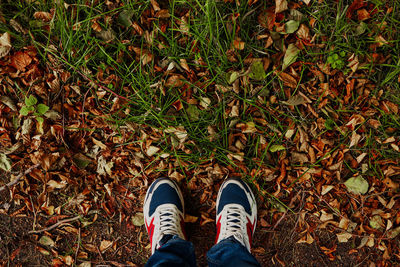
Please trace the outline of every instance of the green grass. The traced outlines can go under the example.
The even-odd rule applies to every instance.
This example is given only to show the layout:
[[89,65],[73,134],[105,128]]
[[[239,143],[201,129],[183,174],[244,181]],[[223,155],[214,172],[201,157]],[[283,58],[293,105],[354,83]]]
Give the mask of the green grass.
[[[246,71],[249,65],[244,62],[247,57],[269,57],[279,52],[272,46],[265,50],[263,42],[255,36],[269,32],[256,23],[259,10],[268,6],[266,2],[250,7],[244,2],[240,5],[209,0],[183,1],[173,0],[167,7],[163,2],[160,7],[168,9],[170,17],[143,22],[140,17],[146,18],[146,11],[150,5],[149,1],[122,1],[125,6],[109,9],[102,0],[92,6],[85,1],[60,1],[59,5],[38,1],[7,1],[0,4],[5,20],[15,19],[28,33],[20,33],[8,23],[0,25],[0,31],[9,31],[12,35],[15,50],[31,44],[39,50],[43,67],[62,68],[72,73],[70,80],[74,83],[80,81],[80,93],[94,96],[99,109],[108,114],[107,121],[117,129],[129,123],[161,130],[171,127],[183,126],[192,142],[184,145],[191,153],[176,148],[171,140],[172,134],[165,133],[156,143],[163,151],[171,154],[180,163],[175,168],[185,174],[183,162],[190,163],[189,171],[212,159],[226,165],[237,166],[237,162],[230,159],[229,139],[239,131],[231,122],[251,122],[258,118],[264,119],[267,125],[256,124],[260,132],[246,135],[243,164],[250,170],[264,167],[275,168],[279,161],[277,153],[269,153],[268,148],[274,144],[283,145],[290,149],[296,145],[284,137],[291,124],[311,126],[315,117],[298,107],[291,109],[278,103],[286,99],[284,85],[277,77],[271,67],[267,71],[267,79],[251,84],[262,89],[254,95],[250,94],[250,85],[242,87],[239,95],[231,91],[222,93],[215,90],[215,85],[229,86],[225,75],[230,71]],[[364,76],[375,83],[371,96],[384,89],[384,96],[400,105],[398,78],[399,74],[400,54],[398,33],[399,29],[399,2],[371,1],[376,4],[376,14],[366,23],[364,33],[356,34],[360,23],[346,18],[346,12],[351,1],[331,1],[320,3],[316,0],[309,6],[303,6],[298,10],[303,13],[302,22],[310,28],[319,47],[305,47],[297,61],[312,63],[326,63],[329,55],[344,51],[347,58],[354,53],[364,64],[360,68]],[[191,108],[181,88],[163,86],[169,76],[163,71],[156,71],[157,66],[173,66],[187,78],[180,65],[183,58],[193,71],[193,77],[185,81],[186,87],[192,89],[192,99],[210,98],[211,103],[207,109]],[[327,107],[339,115],[335,119],[332,112],[318,110],[320,99],[311,104],[321,117],[330,121],[335,127],[343,124],[351,113],[357,112],[358,103],[354,95],[351,105],[344,107],[338,99],[331,99]],[[367,142],[369,151],[377,145],[372,141],[375,134],[382,138],[388,136],[384,129],[390,127],[398,129],[400,120],[398,115],[382,113],[379,119],[382,124],[378,131],[371,133]],[[96,94],[99,88],[91,87],[81,72],[127,99],[117,110],[110,111],[115,97],[110,94],[100,100]],[[371,46],[380,34],[388,43],[377,48],[374,52],[391,57],[391,60],[381,64],[374,62],[371,57]],[[45,25],[49,26],[50,31],[37,26],[44,24],[32,17],[35,11],[49,11],[54,8],[54,19]],[[146,34],[141,35],[131,27],[127,28],[121,25],[119,17],[123,10],[132,21],[139,23]],[[292,96],[313,78],[309,76],[310,64],[303,64],[300,75],[299,86],[293,91]],[[245,43],[245,49],[235,52],[238,62],[230,62],[228,53],[236,37]],[[141,64],[140,56],[133,51],[133,47],[148,51],[156,59],[145,65]],[[97,81],[96,74],[100,71],[119,78],[110,85]],[[232,118],[227,115],[233,101],[238,101],[240,108],[239,116]],[[95,19],[101,28],[113,36],[112,40],[99,34],[92,27]],[[335,132],[334,137],[338,144],[347,144],[348,138]],[[184,108],[178,112],[172,105],[180,99]],[[208,127],[212,127],[217,134],[213,140],[209,140]],[[260,151],[261,134],[268,144],[265,150]],[[389,15],[382,11],[386,5],[392,6],[393,10]],[[396,157],[397,153],[382,151],[384,157]],[[269,101],[270,96],[277,96],[278,104],[272,105]],[[316,20],[314,28],[309,26],[311,18]],[[144,37],[153,34],[152,43]],[[86,120],[94,119],[94,115],[87,114]],[[317,137],[330,132],[326,128]],[[342,67],[345,73],[349,73],[348,67]],[[196,76],[201,71],[205,76]],[[384,30],[378,29],[385,24]],[[54,62],[49,61],[50,56]]]

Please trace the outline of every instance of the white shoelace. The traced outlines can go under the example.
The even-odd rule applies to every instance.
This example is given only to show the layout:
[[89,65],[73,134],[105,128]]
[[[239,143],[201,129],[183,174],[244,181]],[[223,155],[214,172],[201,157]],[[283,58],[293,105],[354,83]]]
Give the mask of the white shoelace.
[[246,232],[246,217],[244,209],[241,207],[229,207],[231,208],[227,209],[227,214],[226,223],[223,231],[221,231],[222,237],[221,235],[220,240],[233,236],[240,242],[247,247],[244,236]]
[[180,219],[181,219],[178,213],[177,212],[176,208],[172,207],[163,207],[162,209],[158,210],[159,214],[160,222],[160,234],[158,238],[157,239],[157,244],[159,243],[164,235],[177,235],[181,237],[182,238],[184,238],[180,225]]

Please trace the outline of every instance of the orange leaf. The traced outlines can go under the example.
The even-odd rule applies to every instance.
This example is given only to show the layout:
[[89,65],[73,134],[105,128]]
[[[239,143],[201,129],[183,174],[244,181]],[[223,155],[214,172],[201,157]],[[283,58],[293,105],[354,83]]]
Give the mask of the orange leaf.
[[362,21],[366,20],[370,18],[370,16],[369,12],[365,9],[361,9],[357,11],[357,15],[359,20]]
[[37,19],[41,20],[45,22],[48,22],[52,19],[52,15],[48,12],[38,11],[40,12],[35,12],[34,15],[33,15],[35,19]]
[[27,53],[20,51],[16,53],[15,53],[11,61],[11,66],[12,66],[18,70],[21,71],[25,71],[25,69],[32,61],[32,59]]

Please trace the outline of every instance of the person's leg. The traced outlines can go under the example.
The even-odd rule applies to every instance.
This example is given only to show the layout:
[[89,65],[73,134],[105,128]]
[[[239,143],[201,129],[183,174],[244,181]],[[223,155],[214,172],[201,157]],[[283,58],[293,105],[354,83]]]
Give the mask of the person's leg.
[[257,208],[255,198],[249,186],[240,179],[234,178],[229,178],[222,184],[218,194],[216,205],[216,221],[217,229],[216,244],[211,248],[207,254],[207,258],[209,266],[261,266],[250,252],[251,240],[255,229],[257,218]]
[[147,191],[143,207],[145,225],[149,236],[152,251],[152,255],[145,266],[196,266],[193,243],[185,240],[184,229],[184,207],[183,198],[178,186],[171,180],[167,178],[160,178],[153,182]]

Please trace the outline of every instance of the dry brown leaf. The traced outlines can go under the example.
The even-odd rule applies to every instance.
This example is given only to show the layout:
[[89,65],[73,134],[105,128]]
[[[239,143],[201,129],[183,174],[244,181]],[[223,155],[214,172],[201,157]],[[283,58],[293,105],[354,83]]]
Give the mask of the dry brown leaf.
[[361,135],[357,134],[355,130],[354,132],[353,130],[352,135],[350,139],[350,143],[349,148],[350,148],[357,145],[361,139]]
[[326,213],[323,209],[321,212],[320,220],[323,222],[329,221],[333,220],[333,214]]
[[94,19],[90,22],[92,22],[91,27],[94,31],[99,32],[103,31],[102,30],[102,27],[100,25],[97,21],[98,20]]
[[321,195],[325,195],[326,194],[335,187],[332,185],[323,185],[322,188]]
[[397,190],[399,188],[399,184],[395,182],[388,177],[386,177],[382,182],[389,188],[393,190]]
[[170,178],[174,178],[175,180],[179,182],[185,178],[185,176],[176,171],[173,172],[173,173],[169,175]]
[[102,253],[107,249],[111,247],[113,243],[113,241],[103,240],[102,240],[100,244],[100,247],[99,248]]
[[25,68],[32,62],[32,58],[28,55],[28,53],[21,51],[19,51],[13,55],[11,61],[11,65],[15,68],[20,71],[25,71]]
[[304,97],[300,95],[296,95],[294,96],[290,96],[288,100],[286,101],[281,101],[282,103],[287,105],[294,106],[301,105],[306,103],[306,101]]
[[170,88],[175,87],[180,87],[184,85],[185,84],[184,81],[185,80],[183,76],[181,75],[173,75],[169,77],[165,83],[165,86]]
[[243,50],[245,46],[245,42],[244,42],[239,39],[237,39],[233,41],[234,48],[238,50]]
[[275,14],[282,12],[288,9],[288,4],[286,0],[275,0]]
[[357,10],[357,14],[358,20],[363,21],[369,19],[371,17],[369,13],[366,9],[359,9],[361,10]]
[[307,41],[311,39],[310,34],[309,28],[304,24],[301,24],[299,28],[296,33],[298,37],[304,40],[308,40]]
[[188,72],[190,72],[190,69],[187,63],[186,59],[181,58],[180,60],[180,64],[182,68]]
[[195,223],[198,219],[198,217],[187,214],[186,213],[184,219],[185,223]]
[[157,153],[160,149],[160,148],[153,146],[149,146],[147,149],[146,153],[148,157],[149,156],[150,157]]
[[310,234],[311,233],[306,232],[308,233],[305,235],[296,242],[299,243],[304,243],[311,244],[315,241],[314,240]]
[[47,182],[48,188],[51,189],[59,189],[63,188],[68,184],[66,183],[68,182],[64,181],[59,182],[54,180],[51,180]]
[[150,0],[152,6],[154,10],[155,12],[156,10],[156,12],[160,10],[160,7],[157,1],[155,0]]
[[33,15],[35,19],[37,19],[41,20],[45,22],[48,22],[52,19],[52,15],[48,12],[38,11],[40,12],[35,12],[34,15]]
[[339,243],[343,243],[348,242],[348,241],[352,236],[352,234],[347,232],[343,232],[343,233],[336,234]]
[[155,17],[160,18],[169,18],[170,16],[169,11],[166,9],[165,9],[158,11],[155,15]]
[[382,46],[388,44],[388,42],[381,36],[383,35],[378,35],[375,39],[375,41],[379,44],[377,45]]
[[281,72],[280,74],[279,72],[279,77],[284,84],[284,85],[292,88],[296,88],[297,86],[297,81],[294,77],[287,73],[283,72]]
[[0,38],[0,59],[8,54],[11,49],[11,41],[10,34],[7,32],[6,32],[2,34]]
[[348,59],[349,63],[347,65],[348,68],[349,66],[354,73],[358,68],[359,64],[358,56],[354,54]]

